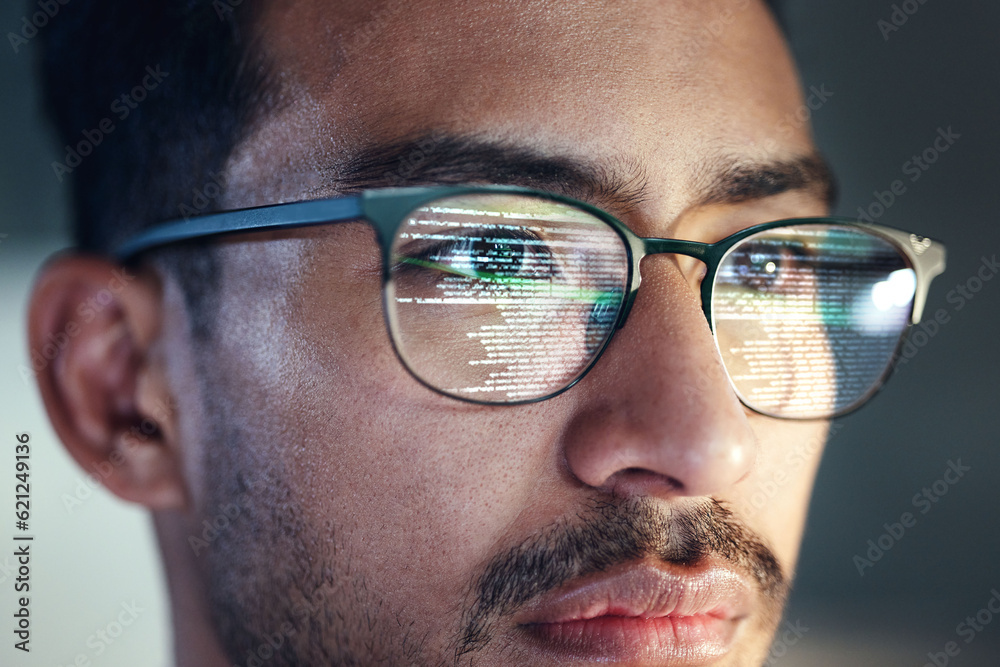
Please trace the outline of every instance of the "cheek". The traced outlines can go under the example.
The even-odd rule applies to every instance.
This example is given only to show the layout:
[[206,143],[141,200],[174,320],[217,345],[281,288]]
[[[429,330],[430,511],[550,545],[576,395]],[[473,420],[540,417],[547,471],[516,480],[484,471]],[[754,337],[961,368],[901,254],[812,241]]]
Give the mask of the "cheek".
[[456,409],[414,407],[387,397],[376,403],[346,399],[333,406],[307,430],[306,446],[294,457],[291,474],[311,524],[334,526],[338,553],[350,553],[355,574],[361,574],[395,607],[409,609],[411,617],[433,616],[448,619],[502,536],[513,531],[533,491],[545,485],[545,468],[551,469],[545,439],[556,437],[543,429],[530,440],[507,438],[493,415]]
[[297,409],[324,412],[333,404],[377,405],[397,393],[417,393],[420,388],[404,370],[395,355],[385,325],[382,307],[381,261],[374,233],[368,225],[360,223],[333,226],[318,233],[301,259],[301,278],[288,295],[285,359],[294,372],[282,379],[284,384],[296,390]]
[[732,498],[736,513],[769,541],[782,563],[791,568],[796,560],[815,476],[825,443],[829,426],[827,422],[802,421],[785,421],[754,415],[750,419],[759,443],[759,459],[751,475],[735,488]]

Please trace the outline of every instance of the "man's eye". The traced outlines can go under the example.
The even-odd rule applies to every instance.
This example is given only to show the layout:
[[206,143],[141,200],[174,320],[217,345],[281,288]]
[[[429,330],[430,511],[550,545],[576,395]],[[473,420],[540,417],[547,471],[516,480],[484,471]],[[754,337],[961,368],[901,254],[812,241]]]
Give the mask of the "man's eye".
[[439,272],[500,283],[521,280],[548,280],[558,274],[552,252],[537,236],[526,231],[505,231],[491,231],[482,235],[445,236],[424,239],[419,247],[404,251],[399,259],[401,264],[435,270]]
[[800,292],[805,281],[812,282],[814,271],[807,257],[806,251],[798,244],[775,243],[776,242],[750,242],[739,248],[730,259],[734,269],[735,277],[745,288],[765,293],[793,295]]

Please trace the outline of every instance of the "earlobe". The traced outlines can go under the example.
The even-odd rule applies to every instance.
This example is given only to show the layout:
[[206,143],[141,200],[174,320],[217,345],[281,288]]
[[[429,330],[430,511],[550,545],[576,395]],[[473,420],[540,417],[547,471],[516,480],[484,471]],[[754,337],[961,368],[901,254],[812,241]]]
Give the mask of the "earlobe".
[[71,455],[86,471],[94,473],[115,495],[154,509],[182,509],[188,502],[176,433],[176,411],[161,358],[156,354],[161,322],[161,289],[153,272],[136,273],[95,257],[68,255],[57,258],[44,268],[33,290],[29,312],[29,352],[41,394],[52,424]]

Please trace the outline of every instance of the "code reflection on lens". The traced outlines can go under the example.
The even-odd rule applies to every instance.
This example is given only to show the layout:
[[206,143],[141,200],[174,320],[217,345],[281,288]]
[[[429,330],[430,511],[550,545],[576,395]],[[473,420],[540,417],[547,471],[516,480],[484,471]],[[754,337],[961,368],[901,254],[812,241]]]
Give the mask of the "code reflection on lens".
[[454,396],[489,402],[511,402],[538,399],[565,388],[583,373],[611,335],[621,307],[628,276],[628,261],[624,242],[615,230],[591,214],[560,202],[521,195],[478,194],[441,200],[415,211],[404,222],[393,244],[391,278],[387,287],[387,307],[394,344],[402,359],[416,376],[434,388]]
[[801,225],[762,231],[743,240],[724,257],[715,280],[711,315],[722,358],[735,388],[748,405],[767,414],[784,417],[819,418],[846,412],[875,392],[887,371],[911,316],[916,278],[904,255],[883,238],[852,227],[829,225]]

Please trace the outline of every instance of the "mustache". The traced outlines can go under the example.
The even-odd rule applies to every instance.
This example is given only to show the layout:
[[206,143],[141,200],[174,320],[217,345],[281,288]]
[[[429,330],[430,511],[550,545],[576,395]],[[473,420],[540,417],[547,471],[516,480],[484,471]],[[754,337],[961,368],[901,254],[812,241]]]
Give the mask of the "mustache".
[[571,524],[561,523],[492,558],[474,585],[475,601],[463,620],[463,629],[456,647],[456,657],[484,648],[492,639],[496,623],[529,601],[574,579],[647,557],[655,557],[672,564],[693,565],[711,556],[723,558],[749,576],[764,596],[778,609],[787,595],[788,583],[776,556],[760,537],[735,517],[725,504],[714,499],[679,507],[668,507],[650,498],[595,500],[588,511],[578,516],[579,522]]

